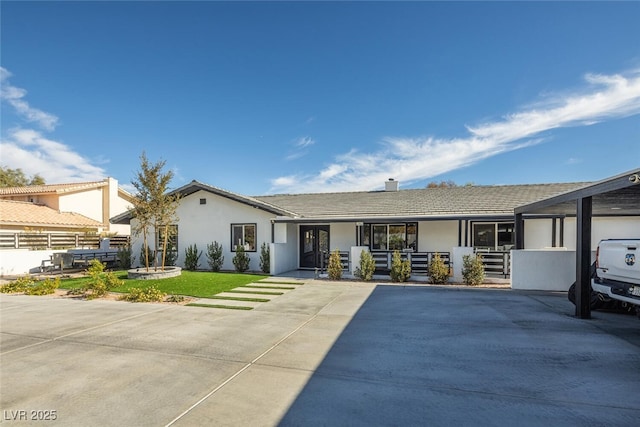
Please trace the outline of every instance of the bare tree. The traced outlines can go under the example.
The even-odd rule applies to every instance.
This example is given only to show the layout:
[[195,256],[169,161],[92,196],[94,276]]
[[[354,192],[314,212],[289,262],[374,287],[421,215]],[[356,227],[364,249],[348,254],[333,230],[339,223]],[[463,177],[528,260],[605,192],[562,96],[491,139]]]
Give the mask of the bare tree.
[[[432,181],[427,184],[426,188],[452,188],[460,186],[452,180],[449,180],[445,181],[443,180],[439,182],[437,181]],[[464,184],[465,187],[474,186],[474,182],[468,182]]]

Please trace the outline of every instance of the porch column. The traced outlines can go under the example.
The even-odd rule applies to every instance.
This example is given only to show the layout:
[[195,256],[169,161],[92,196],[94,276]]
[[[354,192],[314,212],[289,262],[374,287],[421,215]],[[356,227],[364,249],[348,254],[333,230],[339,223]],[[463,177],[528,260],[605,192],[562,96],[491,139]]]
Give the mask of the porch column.
[[576,262],[576,316],[585,319],[591,318],[590,304],[591,292],[591,276],[590,272],[591,258],[591,237],[592,197],[586,197],[577,199],[577,219]]
[[524,249],[524,222],[522,213],[517,213],[514,218],[515,244],[515,249],[518,250]]

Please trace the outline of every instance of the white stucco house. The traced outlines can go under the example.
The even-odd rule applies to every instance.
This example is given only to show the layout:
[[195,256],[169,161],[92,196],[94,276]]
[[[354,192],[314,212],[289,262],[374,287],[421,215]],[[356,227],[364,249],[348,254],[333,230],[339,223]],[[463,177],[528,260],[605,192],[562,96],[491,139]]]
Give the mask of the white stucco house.
[[[184,248],[194,244],[201,250],[214,241],[223,245],[225,260],[223,269],[231,270],[236,245],[243,245],[251,258],[250,270],[259,270],[260,247],[265,242],[271,249],[271,275],[293,270],[322,268],[326,263],[328,252],[338,249],[341,253],[345,269],[352,273],[358,264],[361,251],[368,250],[373,253],[379,272],[387,271],[392,253],[396,249],[412,261],[413,273],[424,274],[428,262],[436,251],[451,263],[455,274],[460,270],[462,255],[477,252],[486,254],[489,271],[506,278],[510,272],[509,254],[514,244],[514,211],[516,207],[589,186],[593,183],[568,183],[409,189],[399,189],[397,181],[389,180],[381,191],[253,196],[244,196],[196,181],[175,190],[181,197],[175,225],[178,265],[184,265]],[[561,214],[528,215],[524,222],[525,240],[523,249],[575,250],[576,216]],[[602,238],[626,237],[630,228],[640,228],[640,217],[603,216],[594,218],[593,246]],[[112,219],[116,224],[136,221],[128,213]],[[141,245],[140,238],[133,238],[133,254],[139,253]],[[201,260],[201,268],[208,268],[204,255]]]

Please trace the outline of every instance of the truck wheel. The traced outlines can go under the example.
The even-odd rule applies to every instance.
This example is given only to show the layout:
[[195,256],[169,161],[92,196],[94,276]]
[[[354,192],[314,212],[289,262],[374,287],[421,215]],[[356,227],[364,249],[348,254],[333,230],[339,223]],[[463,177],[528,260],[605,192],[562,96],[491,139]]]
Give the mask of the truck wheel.
[[[590,310],[596,310],[602,307],[603,301],[602,302],[598,296],[598,293],[592,290],[590,297]],[[574,282],[569,288],[567,296],[569,300],[575,305],[576,297],[576,290],[575,292],[576,283]]]

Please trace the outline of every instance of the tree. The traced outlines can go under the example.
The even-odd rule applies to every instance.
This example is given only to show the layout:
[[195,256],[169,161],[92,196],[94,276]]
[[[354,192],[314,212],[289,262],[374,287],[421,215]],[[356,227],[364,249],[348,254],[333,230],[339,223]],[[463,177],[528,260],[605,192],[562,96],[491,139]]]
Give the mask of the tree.
[[[132,204],[133,204],[132,212],[138,222],[133,231],[136,235],[143,234],[143,246],[147,248],[148,232],[151,226],[155,231],[155,235],[158,236],[159,228],[163,226],[164,236],[163,246],[166,250],[169,234],[169,226],[171,222],[176,220],[176,213],[179,199],[178,195],[167,194],[169,184],[174,176],[173,171],[163,172],[166,161],[162,160],[151,165],[144,151],[140,157],[141,165],[135,179],[131,182],[136,190]],[[145,266],[148,272],[149,266],[148,252],[145,252]],[[156,237],[154,244],[154,253],[158,254],[158,240]],[[164,271],[166,251],[164,249],[162,259],[162,269]],[[157,267],[157,257],[154,257],[154,267]]]
[[444,181],[445,180],[438,182],[437,181],[433,181],[427,184],[426,188],[453,188],[458,186],[454,181],[450,180]]
[[29,179],[20,168],[16,169],[12,169],[8,167],[0,166],[0,187],[13,187],[35,185],[45,185],[45,180],[38,174],[34,175]]

